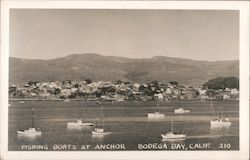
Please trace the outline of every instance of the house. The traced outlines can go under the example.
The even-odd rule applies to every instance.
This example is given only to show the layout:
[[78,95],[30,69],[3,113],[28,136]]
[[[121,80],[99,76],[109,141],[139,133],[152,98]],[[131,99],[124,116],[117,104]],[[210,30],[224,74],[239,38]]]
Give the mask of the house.
[[172,90],[170,88],[166,88],[166,94],[171,95],[172,94]]
[[78,90],[78,88],[71,88],[71,93],[76,93]]
[[229,95],[227,94],[223,94],[223,100],[230,100],[231,99]]
[[198,89],[199,95],[205,95],[206,94],[206,90],[204,90],[200,89],[199,91]]
[[232,95],[236,95],[240,93],[239,92],[238,89],[234,88],[235,89],[231,89],[231,93]]
[[114,97],[116,100],[117,101],[124,101],[125,100],[125,96],[119,94],[115,94]]
[[201,94],[200,97],[201,100],[209,99],[209,96],[207,95]]
[[162,101],[163,99],[163,94],[161,93],[157,93],[159,94],[154,94],[154,98],[155,96],[158,100]]
[[67,97],[71,95],[71,89],[62,89],[60,93],[61,96]]
[[194,89],[188,89],[185,94],[185,95],[187,98],[188,99],[192,99],[197,98],[198,95],[196,95],[200,92],[198,92]]

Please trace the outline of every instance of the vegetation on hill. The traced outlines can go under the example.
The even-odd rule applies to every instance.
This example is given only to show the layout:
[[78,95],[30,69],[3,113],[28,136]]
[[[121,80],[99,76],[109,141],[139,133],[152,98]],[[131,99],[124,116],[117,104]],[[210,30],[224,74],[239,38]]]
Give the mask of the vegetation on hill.
[[239,89],[239,79],[236,77],[216,77],[218,78],[211,79],[204,84],[203,86],[206,88],[211,89],[216,89],[214,90],[220,89],[231,88],[235,88]]

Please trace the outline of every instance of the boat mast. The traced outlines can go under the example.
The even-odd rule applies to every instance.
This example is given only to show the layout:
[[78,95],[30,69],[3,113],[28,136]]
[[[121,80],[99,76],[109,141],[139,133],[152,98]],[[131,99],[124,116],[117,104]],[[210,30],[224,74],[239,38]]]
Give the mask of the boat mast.
[[157,103],[157,107],[156,111],[160,112],[159,111],[159,100]]
[[101,128],[105,128],[103,126],[104,121],[103,116],[103,104],[101,104]]
[[[103,126],[103,104],[99,101],[96,102],[98,103],[96,104],[101,105],[101,116],[99,115],[97,118],[96,126],[98,127],[98,123],[100,126],[101,129]],[[99,123],[99,119],[101,118],[101,122]]]
[[210,99],[210,106],[212,109],[214,115],[215,113],[213,103],[212,94],[210,91],[209,95]]
[[84,118],[83,117],[83,111],[81,111],[81,115],[80,119]]
[[98,124],[99,118],[98,116],[96,119],[96,126],[98,129],[99,122]]
[[172,123],[171,127],[171,131],[173,134],[173,120],[172,118],[172,122],[171,125]]
[[32,106],[31,119],[31,128],[33,128],[33,108]]

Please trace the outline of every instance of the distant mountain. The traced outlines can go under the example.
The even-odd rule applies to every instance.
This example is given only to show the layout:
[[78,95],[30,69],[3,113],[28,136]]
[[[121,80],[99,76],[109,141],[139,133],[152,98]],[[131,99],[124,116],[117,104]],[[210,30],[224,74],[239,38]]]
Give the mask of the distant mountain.
[[103,81],[113,81],[118,80],[138,82],[142,83],[154,80],[162,81],[164,82],[173,80],[185,85],[199,86],[208,80],[217,77],[227,77],[232,76],[239,77],[239,60],[229,61],[216,61],[212,62],[206,61],[196,61],[187,59],[175,58],[160,56],[156,56],[152,58],[135,59],[122,57],[106,56],[95,54],[73,54],[65,57],[49,60],[35,60],[16,58],[10,57],[9,68],[10,83],[26,83],[30,80],[47,81],[53,81],[57,80],[61,81],[66,79],[78,81],[87,79],[88,78],[94,81],[102,80]]

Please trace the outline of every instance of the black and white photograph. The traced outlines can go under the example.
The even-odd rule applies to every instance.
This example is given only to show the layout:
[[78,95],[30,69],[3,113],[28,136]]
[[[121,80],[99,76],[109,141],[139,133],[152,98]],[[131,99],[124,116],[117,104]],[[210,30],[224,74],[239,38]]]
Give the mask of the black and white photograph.
[[[157,8],[157,2],[155,7],[129,7],[125,8],[119,7],[83,7],[51,7],[8,7],[8,41],[6,50],[2,49],[3,57],[7,60],[5,69],[6,81],[0,84],[6,88],[2,103],[6,117],[1,119],[1,132],[6,132],[7,151],[15,153],[33,153],[50,151],[50,153],[69,153],[74,152],[81,153],[82,158],[86,154],[108,153],[113,154],[120,152],[125,155],[131,152],[141,155],[148,151],[162,159],[170,154],[173,158],[188,159],[187,157],[179,157],[178,154],[187,153],[194,154],[205,151],[209,155],[215,152],[226,154],[216,157],[220,159],[248,159],[248,118],[249,107],[248,96],[248,67],[241,64],[248,65],[248,49],[242,40],[249,40],[249,33],[247,39],[242,39],[242,24],[248,24],[243,16],[245,10],[229,8],[225,9],[174,8],[162,7]],[[235,158],[234,154],[237,155],[243,151],[242,157]],[[30,159],[39,158],[33,155]],[[243,2],[244,7],[250,5]],[[242,127],[247,130],[243,132]]]

